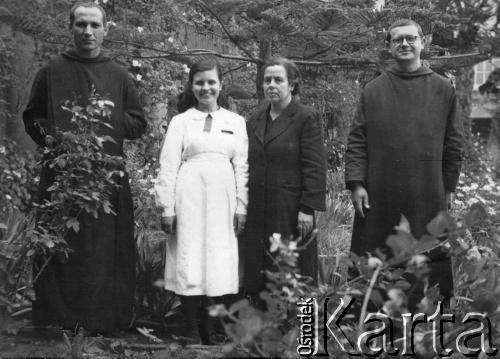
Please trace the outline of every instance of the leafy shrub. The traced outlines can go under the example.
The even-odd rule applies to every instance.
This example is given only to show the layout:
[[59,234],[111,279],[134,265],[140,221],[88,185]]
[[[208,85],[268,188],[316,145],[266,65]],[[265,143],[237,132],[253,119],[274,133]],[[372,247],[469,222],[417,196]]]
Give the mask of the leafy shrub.
[[[9,329],[11,316],[21,304],[26,305],[22,299],[32,299],[32,286],[52,256],[66,256],[69,250],[64,238],[69,229],[79,230],[78,215],[85,211],[97,218],[101,209],[106,213],[114,213],[110,201],[111,194],[119,186],[117,179],[124,174],[123,157],[107,155],[103,150],[105,142],[115,142],[110,136],[99,136],[100,129],[112,127],[104,119],[110,116],[113,104],[93,91],[87,106],[82,107],[67,101],[63,108],[72,113],[71,122],[74,126],[72,131],[59,131],[47,137],[48,146],[43,148],[44,154],[43,165],[54,172],[54,183],[48,188],[49,198],[33,205],[35,209],[24,216],[20,210],[27,211],[32,208],[31,189],[37,185],[33,156],[16,154],[13,143],[7,142],[0,155],[1,174],[0,172],[1,194],[6,199],[3,213],[7,214],[5,223],[0,223],[0,258],[0,275],[2,279],[0,287],[0,327]],[[47,259],[31,278],[32,259],[36,255],[43,255]]]
[[164,274],[165,262],[165,245],[166,235],[160,228],[160,219],[162,210],[156,203],[154,185],[159,169],[158,159],[164,136],[164,131],[161,127],[161,123],[150,123],[147,141],[127,145],[127,171],[130,177],[130,182],[134,205],[135,237],[138,251],[137,282],[135,297],[136,305],[137,322],[142,322],[148,325],[154,324],[161,327],[176,313],[180,303],[175,293],[165,290],[161,283]]
[[124,175],[124,162],[122,156],[113,156],[104,152],[104,147],[107,142],[116,143],[110,135],[101,135],[113,128],[105,119],[111,116],[113,102],[102,98],[93,88],[88,104],[84,107],[78,105],[74,102],[66,101],[62,109],[72,113],[71,123],[73,129],[64,131],[57,129],[55,135],[47,134],[46,139],[48,146],[44,148],[44,158],[43,165],[54,173],[54,179],[51,186],[47,190],[49,198],[44,198],[42,203],[37,203],[38,223],[39,233],[45,237],[49,243],[57,244],[51,252],[64,249],[64,236],[70,228],[77,232],[79,228],[78,216],[85,211],[97,218],[101,209],[106,213],[114,214],[110,198],[112,194],[119,186],[118,179]]
[[34,253],[33,232],[35,228],[35,220],[33,214],[26,216],[17,208],[11,207],[8,211],[4,223],[0,223],[0,332],[15,333],[19,328],[19,324],[12,320],[14,316],[22,313],[25,308],[30,305],[34,295],[32,288],[27,284],[31,282],[31,263],[29,259]]
[[9,208],[17,208],[25,213],[33,208],[32,199],[38,185],[38,175],[39,168],[33,154],[29,152],[19,152],[14,141],[5,138],[4,145],[0,146],[0,219],[5,218]]
[[[474,205],[457,224],[447,212],[441,212],[427,225],[430,235],[417,241],[411,234],[407,221],[403,220],[397,228],[397,234],[388,238],[387,243],[394,252],[393,258],[361,257],[352,254],[350,258],[340,256],[334,268],[341,268],[338,262],[343,262],[354,270],[347,279],[343,273],[333,272],[333,276],[345,278],[314,287],[298,274],[296,269],[297,251],[297,242],[288,240],[274,234],[271,240],[271,251],[278,253],[275,260],[279,270],[275,273],[267,273],[269,280],[268,291],[260,294],[267,310],[253,306],[247,299],[233,304],[228,310],[220,306],[212,308],[212,314],[227,317],[225,329],[233,347],[243,347],[250,356],[279,357],[297,357],[297,339],[301,323],[297,317],[297,301],[301,298],[315,298],[321,304],[326,297],[337,306],[341,299],[348,301],[352,298],[357,298],[363,303],[355,312],[357,316],[343,319],[343,330],[352,343],[371,326],[364,323],[370,307],[379,308],[393,319],[396,326],[401,325],[401,314],[407,312],[407,299],[404,292],[410,285],[406,279],[406,274],[410,273],[424,281],[427,274],[425,254],[430,250],[440,247],[448,247],[456,262],[470,267],[457,277],[457,295],[450,308],[456,319],[454,329],[445,333],[444,341],[449,348],[460,333],[471,328],[461,322],[466,312],[477,311],[489,313],[494,328],[498,328],[500,321],[496,312],[499,304],[493,293],[500,293],[500,286],[493,271],[497,271],[500,264],[498,253],[489,252],[486,256],[472,247],[463,247],[464,237],[470,236],[470,229],[491,220],[481,205]],[[424,358],[435,358],[432,340],[432,324],[417,325],[413,335],[417,356]],[[425,292],[425,296],[419,304],[419,310],[428,315],[434,313],[439,295],[437,288],[431,287]],[[327,338],[329,345],[329,354],[334,357],[347,356],[331,338]],[[492,240],[499,241],[500,228],[496,227]],[[323,306],[319,305],[319,318],[323,318]],[[320,330],[319,346],[325,342]],[[402,343],[401,330],[395,342]],[[328,315],[334,313],[329,306]],[[468,297],[460,296],[465,291]],[[471,263],[473,255],[477,259]],[[326,273],[324,267],[320,272]]]

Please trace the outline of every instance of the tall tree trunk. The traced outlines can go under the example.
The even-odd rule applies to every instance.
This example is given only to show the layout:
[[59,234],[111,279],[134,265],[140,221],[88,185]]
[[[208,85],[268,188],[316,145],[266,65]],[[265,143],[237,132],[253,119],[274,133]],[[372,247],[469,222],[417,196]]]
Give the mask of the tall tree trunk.
[[4,39],[8,39],[8,51],[13,52],[12,56],[5,57],[1,63],[3,67],[0,75],[9,75],[0,86],[0,127],[0,142],[4,138],[8,138],[15,141],[20,149],[27,149],[32,150],[36,148],[34,143],[25,132],[22,117],[22,113],[28,99],[34,73],[38,67],[38,63],[35,54],[35,43],[32,37],[25,35],[6,25],[0,27],[0,36]]
[[[256,87],[257,97],[260,101],[264,98],[264,94],[262,86],[263,82],[263,71],[262,73],[263,64],[259,63],[257,66],[257,72]],[[272,41],[260,41],[259,44],[259,58],[263,59],[267,59],[272,56]]]
[[470,137],[471,133],[472,124],[470,116],[472,103],[472,95],[474,80],[474,72],[473,67],[465,67],[457,69],[456,84],[456,89],[459,106],[463,120],[465,132],[468,139]]
[[[470,116],[472,104],[472,95],[474,80],[474,71],[472,66],[470,67],[466,67],[458,68],[456,74],[456,90],[460,113],[462,117],[466,142],[465,144],[466,156],[468,159],[472,152],[472,120]],[[468,165],[466,160],[464,167]]]

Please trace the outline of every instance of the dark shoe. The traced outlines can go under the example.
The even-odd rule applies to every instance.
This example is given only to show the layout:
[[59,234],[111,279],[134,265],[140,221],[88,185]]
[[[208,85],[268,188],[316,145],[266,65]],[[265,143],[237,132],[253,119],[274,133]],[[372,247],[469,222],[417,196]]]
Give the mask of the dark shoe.
[[200,334],[202,341],[203,345],[220,345],[225,344],[228,340],[223,326],[220,318],[216,317],[211,317],[206,310],[205,310],[201,317],[199,329]]

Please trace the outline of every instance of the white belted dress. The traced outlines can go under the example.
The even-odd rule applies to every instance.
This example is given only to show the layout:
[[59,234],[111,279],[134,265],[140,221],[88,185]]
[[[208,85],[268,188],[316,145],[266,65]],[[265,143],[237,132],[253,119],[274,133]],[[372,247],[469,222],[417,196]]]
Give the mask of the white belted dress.
[[238,245],[233,225],[234,213],[246,214],[248,170],[248,141],[245,119],[237,114],[222,108],[210,114],[211,120],[207,124],[207,113],[192,108],[173,117],[169,125],[160,157],[160,170],[155,187],[158,202],[164,209],[163,216],[176,216],[177,222],[176,235],[168,238],[166,248],[165,288],[181,295],[198,295],[217,296],[237,293],[239,288],[238,271]]

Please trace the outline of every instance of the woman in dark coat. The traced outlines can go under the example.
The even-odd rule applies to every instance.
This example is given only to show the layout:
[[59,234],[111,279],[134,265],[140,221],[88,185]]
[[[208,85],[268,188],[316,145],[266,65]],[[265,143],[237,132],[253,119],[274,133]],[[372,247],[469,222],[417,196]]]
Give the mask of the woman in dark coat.
[[[317,112],[310,107],[301,104],[292,97],[299,92],[300,73],[296,65],[289,60],[279,57],[269,59],[263,66],[263,89],[269,104],[256,112],[247,123],[247,129],[249,140],[249,201],[246,230],[243,236],[244,260],[244,288],[247,293],[258,293],[265,288],[265,275],[263,271],[273,269],[272,260],[268,254],[270,244],[269,237],[274,233],[279,233],[284,237],[292,236],[305,238],[301,243],[306,243],[314,225],[314,211],[325,211],[326,154],[323,141],[322,126]],[[317,241],[313,239],[304,250],[300,252],[299,263],[300,274],[312,277],[316,282],[317,272]]]

